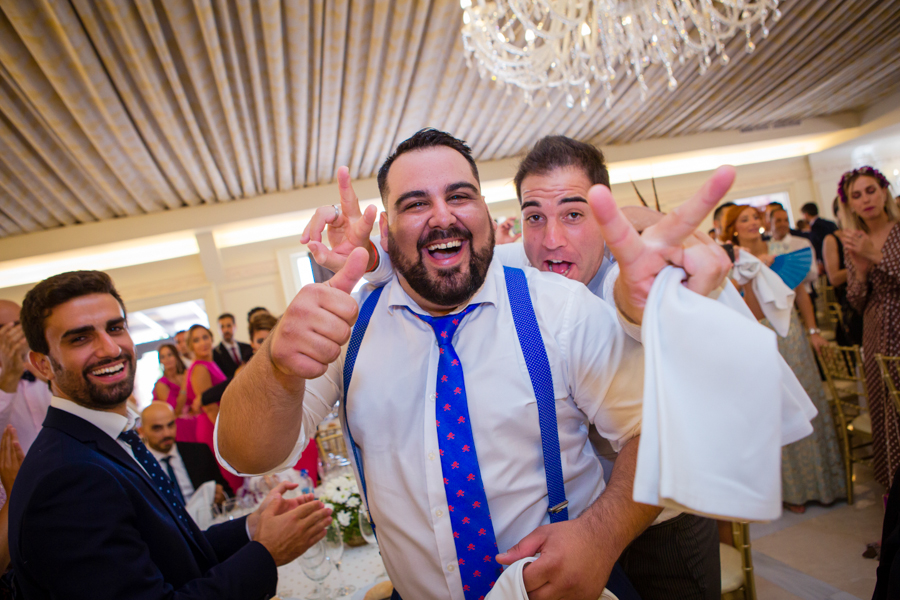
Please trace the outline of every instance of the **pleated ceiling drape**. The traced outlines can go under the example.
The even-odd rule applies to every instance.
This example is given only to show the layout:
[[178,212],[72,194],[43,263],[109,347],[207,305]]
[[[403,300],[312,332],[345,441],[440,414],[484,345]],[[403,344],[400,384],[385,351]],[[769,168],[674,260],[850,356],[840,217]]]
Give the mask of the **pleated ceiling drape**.
[[510,93],[465,67],[459,30],[462,14],[457,0],[337,0],[0,0],[0,237],[74,224],[253,197],[332,181],[338,165],[349,165],[353,177],[370,177],[398,142],[425,125],[441,128],[469,141],[480,161],[508,157],[524,151],[544,134],[561,133],[603,145],[741,127],[828,114],[868,106],[900,88],[900,10],[895,2],[798,0],[783,2],[785,17],[752,55],[743,54],[741,36],[729,50],[732,64],[698,75],[693,62],[678,68],[679,89],[670,94],[664,77],[648,72],[649,98],[642,104],[632,80],[621,76],[611,111],[598,101],[585,112],[567,108],[556,93],[550,110],[525,106],[518,91]]

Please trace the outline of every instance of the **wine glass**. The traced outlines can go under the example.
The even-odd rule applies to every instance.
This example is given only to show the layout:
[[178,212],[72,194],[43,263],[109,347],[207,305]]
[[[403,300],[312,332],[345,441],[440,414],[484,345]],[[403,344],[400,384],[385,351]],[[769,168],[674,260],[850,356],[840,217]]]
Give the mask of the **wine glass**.
[[336,520],[333,520],[326,531],[326,535],[323,541],[326,555],[333,563],[338,575],[338,587],[335,591],[335,597],[339,597],[347,595],[355,591],[355,586],[351,585],[343,585],[343,581],[342,572],[340,568],[344,549],[343,534],[340,526]]
[[[302,568],[305,565],[316,575],[315,567],[319,567],[326,560],[326,556],[323,544],[320,542],[308,548],[300,557],[294,560],[300,565],[301,569],[306,575],[306,571]],[[289,600],[293,593],[289,585],[286,580],[279,579],[277,595],[285,600]],[[326,567],[327,570],[323,578],[327,576],[330,571],[330,567]],[[321,591],[316,589],[314,593]],[[308,575],[306,577],[314,578]]]
[[[368,543],[377,547],[378,545],[373,526],[367,510],[361,507],[358,512],[360,532],[364,540]],[[389,577],[388,576],[382,562],[381,564],[381,569],[379,574],[375,577],[374,581],[379,582]]]
[[301,569],[305,576],[316,584],[315,590],[307,598],[307,600],[328,600],[327,588],[324,587],[322,582],[327,578],[331,571],[333,565],[326,555],[324,548],[317,553],[312,553],[308,558],[309,550],[297,560],[299,560]]

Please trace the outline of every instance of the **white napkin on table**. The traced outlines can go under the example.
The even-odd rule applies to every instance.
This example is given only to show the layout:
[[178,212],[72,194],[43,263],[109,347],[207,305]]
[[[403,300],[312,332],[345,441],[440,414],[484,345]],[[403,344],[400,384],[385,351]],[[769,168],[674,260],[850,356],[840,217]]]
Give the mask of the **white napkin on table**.
[[216,482],[212,480],[204,483],[195,491],[190,500],[185,506],[186,510],[201,530],[205,530],[211,526],[212,522],[212,515],[211,508],[215,498],[215,494]]
[[[490,592],[485,596],[485,600],[528,600],[528,595],[525,589],[523,577],[523,573],[525,565],[538,559],[536,557],[527,557],[517,561],[505,569],[494,585]],[[599,600],[619,600],[612,592],[605,588]]]
[[748,251],[741,250],[733,266],[732,275],[740,285],[745,285],[749,282],[764,314],[780,337],[785,337],[788,333],[795,296],[795,292],[785,284],[781,277]]
[[775,334],[757,322],[729,281],[716,300],[698,295],[682,285],[684,270],[667,266],[653,284],[643,316],[642,334],[645,356],[643,421],[633,495],[635,501],[713,517],[747,520],[772,520],[781,515],[781,446],[813,432],[809,421],[817,411],[778,352]]

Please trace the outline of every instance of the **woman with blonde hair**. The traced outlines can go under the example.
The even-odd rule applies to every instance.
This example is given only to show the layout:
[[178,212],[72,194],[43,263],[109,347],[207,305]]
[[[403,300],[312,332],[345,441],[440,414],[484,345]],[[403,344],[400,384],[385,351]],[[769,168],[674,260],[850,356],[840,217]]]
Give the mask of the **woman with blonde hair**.
[[890,192],[889,182],[881,172],[869,165],[844,173],[840,181],[838,192],[841,202],[842,240],[848,269],[847,302],[863,315],[863,360],[872,426],[874,472],[878,482],[890,489],[892,477],[900,464],[900,419],[889,398],[875,359],[875,354],[900,356],[900,227],[896,226],[900,218],[900,211]]
[[[802,325],[796,309],[792,311],[789,330],[785,337],[777,336],[779,351],[796,376],[818,411],[818,415],[812,420],[813,432],[810,436],[782,448],[782,488],[783,500],[789,510],[803,513],[807,501],[817,501],[828,504],[846,496],[845,472],[831,412],[827,402],[811,346],[818,346],[827,343],[816,331],[812,303],[802,282],[795,289],[797,304],[806,326]],[[762,221],[758,210],[751,206],[734,206],[729,209],[723,221],[721,240],[735,245],[735,252],[749,252],[770,266],[774,259],[760,233]],[[742,291],[747,304],[764,325],[773,328],[763,316],[750,285],[745,285]]]

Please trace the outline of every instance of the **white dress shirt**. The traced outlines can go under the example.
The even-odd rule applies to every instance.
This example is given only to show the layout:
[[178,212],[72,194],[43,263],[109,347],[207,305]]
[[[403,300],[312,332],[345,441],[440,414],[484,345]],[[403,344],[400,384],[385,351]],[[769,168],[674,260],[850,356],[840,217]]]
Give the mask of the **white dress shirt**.
[[188,503],[193,495],[195,490],[188,472],[176,444],[174,444],[168,453],[162,453],[147,445],[148,450],[156,458],[164,472],[168,475],[168,469],[162,459],[170,457],[169,461],[175,474],[180,489],[186,504]]
[[0,434],[5,429],[6,425],[11,424],[16,428],[18,437],[23,450],[26,454],[42,428],[42,424],[51,403],[52,394],[47,383],[40,380],[32,382],[20,379],[15,393],[10,393],[0,390]]
[[[385,287],[360,348],[349,392],[348,415],[350,429],[361,451],[371,513],[379,528],[379,547],[392,580],[403,598],[463,598],[436,434],[435,387],[439,353],[432,328],[404,307],[425,315],[394,278]],[[578,516],[599,496],[604,486],[602,468],[587,438],[591,421],[616,450],[640,433],[643,353],[639,344],[624,334],[611,306],[595,297],[582,284],[526,267],[525,273],[552,371],[563,472],[571,519]],[[512,318],[501,262],[495,256],[484,283],[469,304],[482,304],[464,318],[452,342],[463,366],[471,424],[499,551],[506,551],[539,526],[549,523],[546,481],[536,400]],[[322,377],[307,382],[303,406],[303,426],[293,452],[274,471],[296,462],[310,435],[342,396],[345,350]],[[360,293],[360,304],[373,289],[367,285]]]

